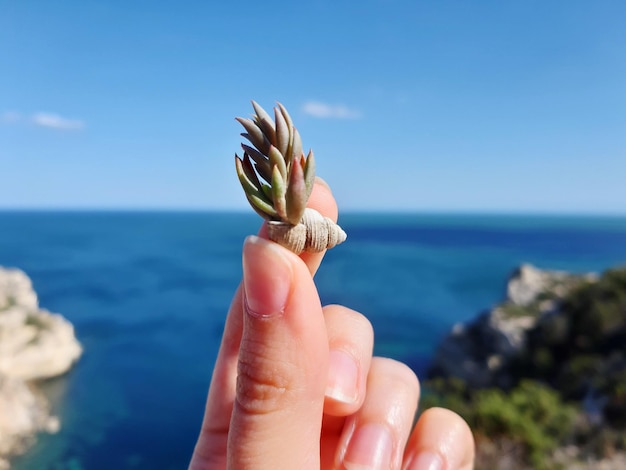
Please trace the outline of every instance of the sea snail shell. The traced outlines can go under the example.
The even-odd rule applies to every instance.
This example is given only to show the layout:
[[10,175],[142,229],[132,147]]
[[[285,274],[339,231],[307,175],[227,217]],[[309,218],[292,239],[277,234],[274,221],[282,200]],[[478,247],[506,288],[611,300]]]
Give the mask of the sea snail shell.
[[268,231],[270,240],[274,241],[298,254],[304,251],[311,252],[319,252],[333,247],[345,241],[347,237],[346,233],[336,224],[329,218],[322,215],[314,209],[306,208],[300,223],[294,226],[286,222],[278,221],[268,221]]

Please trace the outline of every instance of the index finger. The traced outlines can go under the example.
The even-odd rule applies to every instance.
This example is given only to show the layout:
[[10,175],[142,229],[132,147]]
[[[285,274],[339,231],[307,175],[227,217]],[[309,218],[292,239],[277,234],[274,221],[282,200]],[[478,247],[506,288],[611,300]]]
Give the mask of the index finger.
[[[241,283],[235,294],[228,313],[220,348],[214,368],[203,421],[198,441],[195,448],[190,467],[194,469],[202,469],[225,468],[226,462],[226,450],[229,427],[235,398],[238,357],[243,325],[243,291]],[[336,221],[338,212],[337,205],[329,187],[323,180],[317,178],[316,183],[306,206],[315,209],[323,215]],[[312,275],[316,272],[323,258],[325,252],[317,253],[309,253],[305,252],[300,255]],[[264,223],[259,232],[259,236],[267,238],[267,231]]]

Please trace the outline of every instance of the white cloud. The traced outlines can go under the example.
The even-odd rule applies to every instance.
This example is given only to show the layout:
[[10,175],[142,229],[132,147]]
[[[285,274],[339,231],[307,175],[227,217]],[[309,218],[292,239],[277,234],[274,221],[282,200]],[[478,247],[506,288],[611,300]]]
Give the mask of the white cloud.
[[361,117],[361,113],[358,111],[343,105],[333,105],[316,101],[308,101],[302,107],[303,112],[314,117],[321,118],[357,119]]
[[33,115],[31,119],[35,125],[59,130],[78,130],[84,128],[84,122],[80,120],[68,119],[52,113],[38,112]]
[[21,119],[21,117],[20,113],[13,111],[7,111],[0,114],[0,123],[5,123],[9,124],[17,122]]

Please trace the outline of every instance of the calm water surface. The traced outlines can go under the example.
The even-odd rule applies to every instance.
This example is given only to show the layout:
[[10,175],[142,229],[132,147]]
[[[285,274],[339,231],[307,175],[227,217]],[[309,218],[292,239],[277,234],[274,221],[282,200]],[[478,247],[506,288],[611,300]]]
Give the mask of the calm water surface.
[[[245,236],[256,231],[260,219],[253,215],[218,213],[0,212],[0,265],[20,267],[32,278],[43,308],[64,314],[73,324],[86,353],[68,375],[48,382],[45,387],[62,422],[62,430],[54,436],[43,435],[31,452],[15,461],[15,469],[186,469],[201,420],[205,397],[228,305],[241,275],[240,249]],[[351,214],[340,219],[348,235],[347,243],[329,252],[316,278],[323,303],[341,303],[368,315],[376,331],[376,353],[406,361],[418,372],[422,371],[439,339],[456,322],[466,320],[501,299],[507,275],[520,263],[529,262],[543,268],[596,272],[617,264],[626,264],[626,218],[586,217],[443,215],[381,215]]]

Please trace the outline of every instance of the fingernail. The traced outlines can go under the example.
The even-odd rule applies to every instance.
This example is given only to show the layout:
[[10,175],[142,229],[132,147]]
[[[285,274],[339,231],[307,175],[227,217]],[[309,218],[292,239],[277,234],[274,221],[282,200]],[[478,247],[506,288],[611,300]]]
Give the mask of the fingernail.
[[388,469],[391,464],[393,441],[389,430],[386,426],[378,424],[364,424],[356,429],[348,445],[343,464],[347,470],[369,470]]
[[443,460],[439,454],[428,451],[423,451],[412,457],[404,467],[404,470],[439,470],[443,469]]
[[326,390],[326,396],[342,403],[353,403],[357,401],[358,397],[358,388],[357,384],[358,378],[358,367],[356,361],[352,356],[345,352],[337,350],[331,350],[329,354],[329,365],[328,382]]
[[243,255],[243,276],[245,296],[246,311],[253,316],[268,317],[283,313],[285,308],[291,287],[292,274],[290,262],[277,244],[255,236],[248,236],[244,242]]

